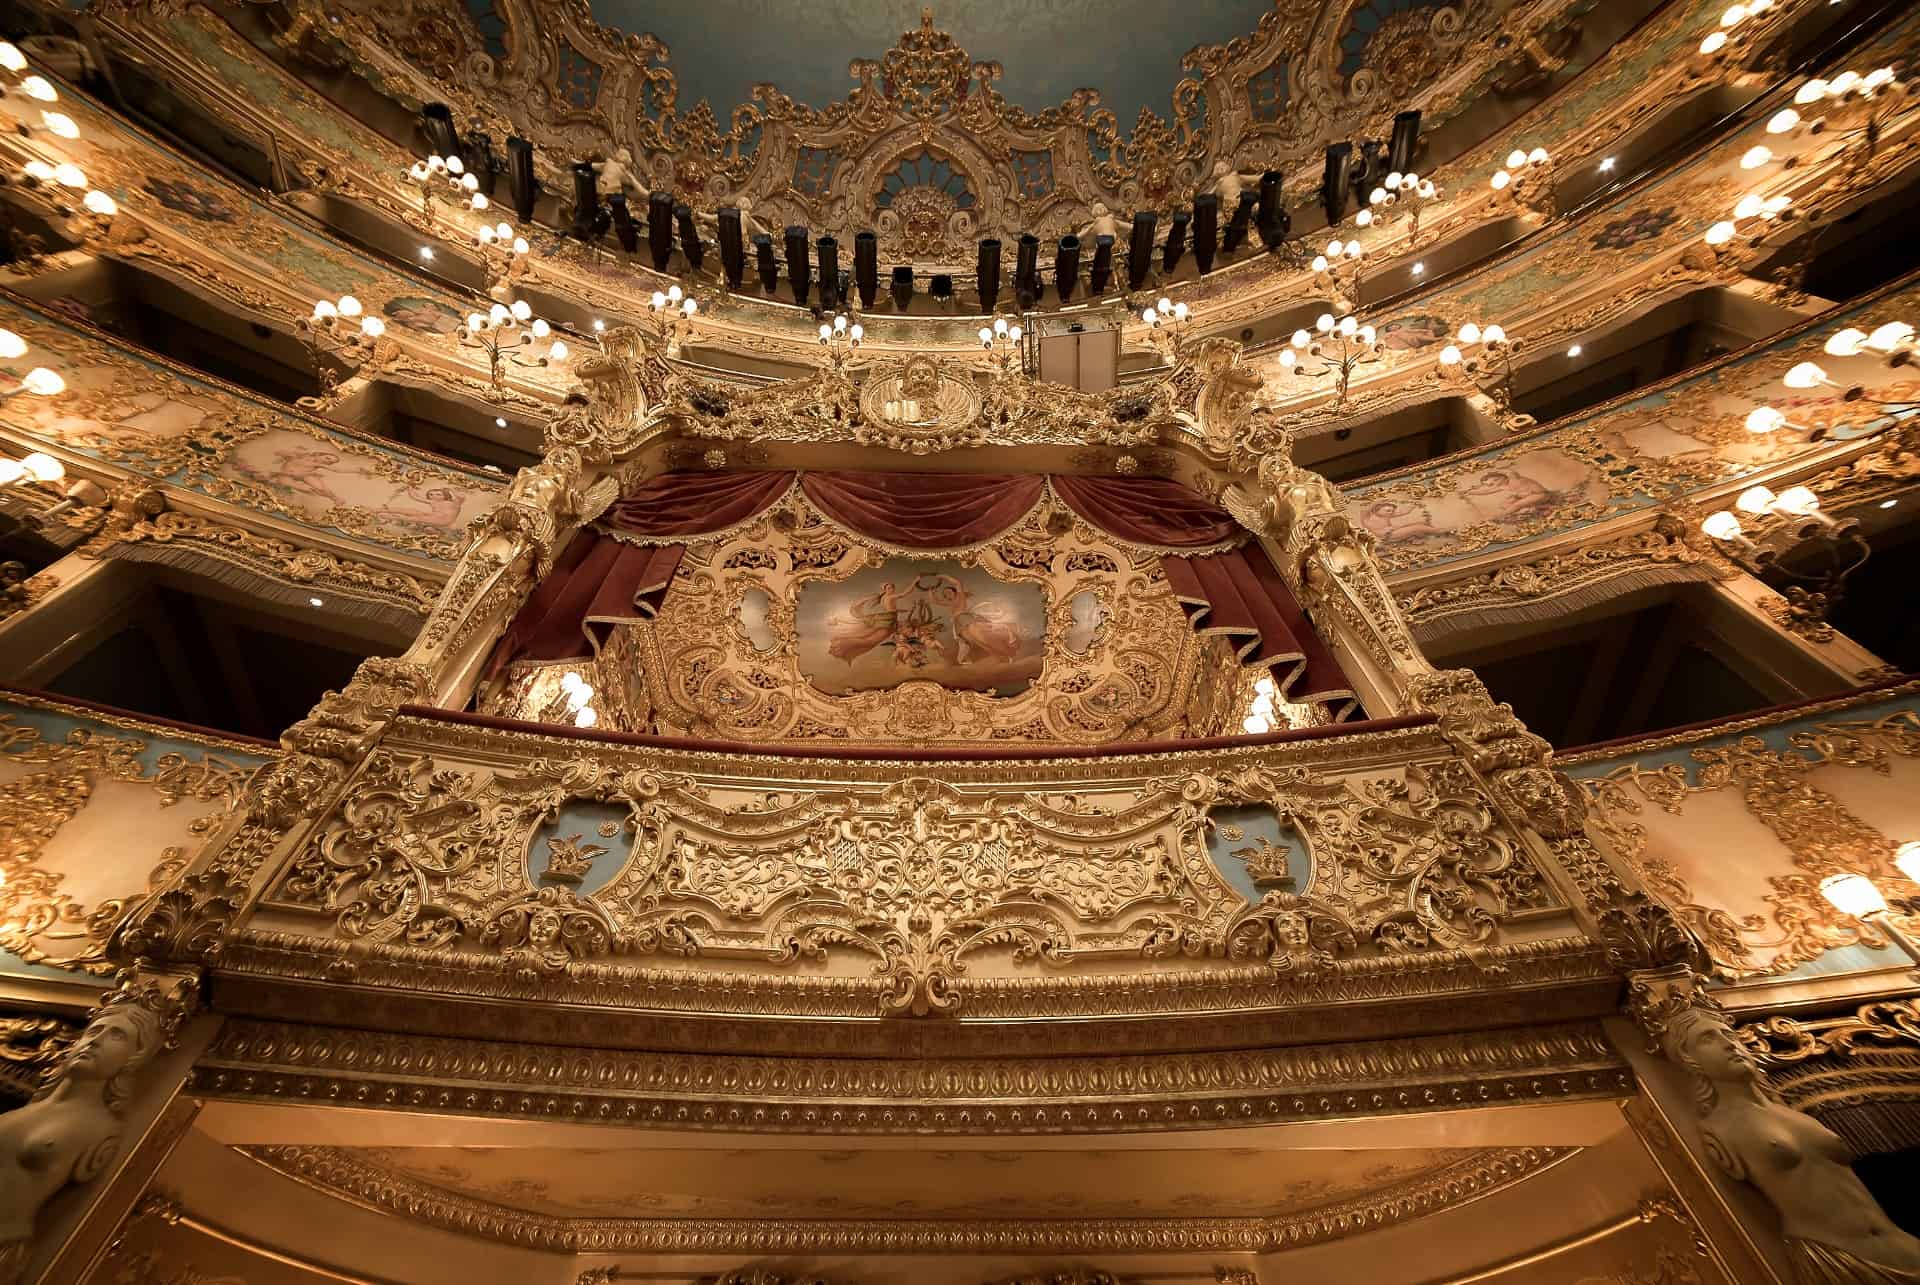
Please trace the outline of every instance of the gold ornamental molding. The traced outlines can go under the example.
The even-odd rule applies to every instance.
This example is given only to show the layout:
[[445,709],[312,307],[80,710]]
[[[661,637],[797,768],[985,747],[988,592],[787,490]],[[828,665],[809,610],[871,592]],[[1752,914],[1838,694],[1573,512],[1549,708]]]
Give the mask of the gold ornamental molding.
[[257,1147],[243,1152],[266,1167],[336,1198],[448,1230],[529,1248],[587,1253],[1035,1253],[1272,1252],[1318,1244],[1440,1212],[1531,1178],[1577,1152],[1573,1148],[1525,1147],[1493,1149],[1384,1191],[1285,1217],[937,1220],[927,1219],[572,1219],[532,1214],[448,1191],[369,1163],[341,1150],[317,1147]]
[[241,1101],[299,1101],[353,1107],[704,1131],[809,1134],[1000,1136],[1204,1129],[1379,1116],[1536,1102],[1601,1100],[1634,1092],[1633,1076],[1597,1022],[1295,1047],[1052,1058],[728,1056],[550,1046],[308,1026],[239,1018],[231,1020],[191,1073],[191,1090],[205,1098]]

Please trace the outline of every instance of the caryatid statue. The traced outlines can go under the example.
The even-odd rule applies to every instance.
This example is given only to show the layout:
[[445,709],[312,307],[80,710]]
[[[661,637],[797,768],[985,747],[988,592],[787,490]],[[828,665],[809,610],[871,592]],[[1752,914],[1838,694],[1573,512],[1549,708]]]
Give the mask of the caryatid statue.
[[1776,1209],[1792,1265],[1801,1285],[1881,1285],[1920,1282],[1920,1241],[1894,1224],[1851,1168],[1852,1153],[1844,1141],[1821,1123],[1773,1097],[1752,1054],[1737,1041],[1722,1015],[1712,1009],[1692,1007],[1669,1020],[1662,1038],[1667,1056],[1695,1076],[1695,1099],[1706,1153],[1726,1175],[1756,1187]]

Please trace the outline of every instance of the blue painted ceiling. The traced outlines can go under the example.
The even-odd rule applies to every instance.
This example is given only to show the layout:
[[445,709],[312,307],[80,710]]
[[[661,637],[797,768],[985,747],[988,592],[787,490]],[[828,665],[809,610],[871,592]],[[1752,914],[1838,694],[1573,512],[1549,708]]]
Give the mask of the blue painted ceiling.
[[[1057,105],[1079,88],[1095,88],[1127,129],[1145,106],[1166,118],[1183,55],[1198,45],[1218,44],[1253,31],[1274,0],[957,0],[934,8],[934,26],[949,33],[977,61],[999,61],[1005,70],[996,88],[1012,103],[1035,111]],[[593,17],[602,24],[631,34],[651,33],[668,45],[684,111],[705,98],[723,121],[735,104],[750,100],[752,85],[769,81],[800,102],[817,108],[842,99],[853,87],[847,68],[853,57],[877,58],[920,23],[920,0],[589,0]]]

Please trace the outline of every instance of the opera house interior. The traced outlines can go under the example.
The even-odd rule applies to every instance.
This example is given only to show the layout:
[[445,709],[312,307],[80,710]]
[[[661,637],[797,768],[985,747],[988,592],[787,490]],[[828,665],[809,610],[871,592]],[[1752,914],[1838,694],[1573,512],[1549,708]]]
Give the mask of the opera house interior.
[[1875,1285],[1920,1279],[1920,834],[1920,5],[1895,0],[739,0],[0,0],[0,1285]]

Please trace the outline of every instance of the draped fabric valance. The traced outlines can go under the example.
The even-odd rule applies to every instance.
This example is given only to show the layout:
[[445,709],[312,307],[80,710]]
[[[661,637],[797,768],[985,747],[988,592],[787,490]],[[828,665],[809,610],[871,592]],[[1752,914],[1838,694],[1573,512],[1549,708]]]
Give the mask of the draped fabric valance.
[[798,485],[811,506],[831,523],[888,545],[931,552],[977,546],[1011,530],[1051,494],[1076,515],[1115,540],[1159,552],[1170,587],[1198,630],[1228,635],[1244,663],[1271,668],[1282,700],[1336,700],[1351,707],[1349,684],[1265,553],[1229,515],[1177,483],[1161,479],[1074,476],[771,471],[671,473],[649,479],[615,502],[596,528],[580,531],[533,592],[498,644],[489,666],[490,676],[521,660],[552,662],[596,655],[615,625],[652,618],[680,562],[686,541],[730,532],[773,508]]

